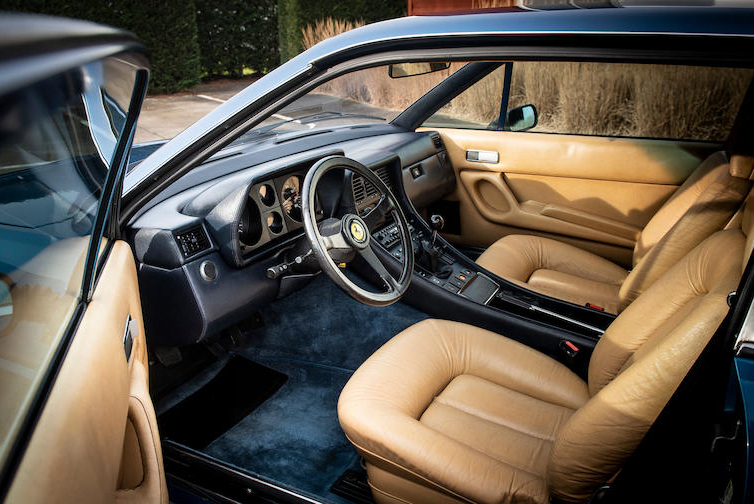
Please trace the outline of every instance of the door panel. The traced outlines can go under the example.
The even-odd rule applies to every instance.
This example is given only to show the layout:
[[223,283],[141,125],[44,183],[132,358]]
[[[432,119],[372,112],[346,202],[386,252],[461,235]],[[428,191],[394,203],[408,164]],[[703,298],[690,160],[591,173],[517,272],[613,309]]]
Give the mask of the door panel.
[[[88,306],[83,316],[25,452],[8,495],[9,502],[111,502],[115,500],[134,502],[167,502],[167,492],[154,410],[148,394],[147,353],[135,264],[130,248],[125,242],[118,241],[113,244]],[[127,320],[136,321],[131,325],[133,341],[128,362],[124,345]]]
[[[616,221],[638,233],[676,189],[678,185],[668,185],[645,183],[612,181],[533,175],[522,175],[507,172],[504,176],[506,184],[515,195],[518,201],[532,201],[565,207],[592,215],[596,221],[603,219]],[[629,237],[635,240],[635,234]]]
[[[439,128],[459,182],[456,191],[448,198],[460,202],[461,235],[447,235],[448,240],[467,246],[486,247],[504,235],[516,233],[549,236],[596,253],[626,266],[630,266],[632,251],[640,232],[653,215],[708,154],[720,148],[715,144],[659,140],[452,129]],[[499,160],[494,163],[467,161],[467,151],[474,150],[496,152]]]

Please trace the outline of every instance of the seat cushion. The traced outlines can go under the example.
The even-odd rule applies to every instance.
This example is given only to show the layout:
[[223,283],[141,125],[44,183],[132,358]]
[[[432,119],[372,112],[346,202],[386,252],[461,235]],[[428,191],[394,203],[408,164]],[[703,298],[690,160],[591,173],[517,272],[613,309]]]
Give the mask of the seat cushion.
[[476,263],[501,277],[537,292],[577,304],[582,305],[588,302],[602,307],[610,313],[618,313],[621,304],[618,295],[622,283],[628,274],[625,269],[599,256],[573,246],[551,239],[526,235],[507,235],[494,243],[477,259]]
[[365,362],[346,385],[339,400],[338,413],[344,432],[367,461],[371,475],[386,471],[397,478],[370,478],[377,502],[416,501],[416,485],[450,498],[480,502],[548,502],[548,492],[545,477],[553,443],[560,429],[590,397],[586,383],[560,363],[530,348],[491,332],[459,323],[432,319],[418,323],[396,336]]

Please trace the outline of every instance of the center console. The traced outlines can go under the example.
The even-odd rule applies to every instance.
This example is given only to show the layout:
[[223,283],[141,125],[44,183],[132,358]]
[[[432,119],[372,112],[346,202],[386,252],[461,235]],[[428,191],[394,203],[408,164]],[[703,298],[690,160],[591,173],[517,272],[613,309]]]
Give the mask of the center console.
[[[446,290],[455,294],[463,292],[470,286],[477,273],[465,265],[458,262],[454,256],[441,248],[438,252],[439,266],[443,267],[442,272],[433,270],[429,262],[422,259],[422,242],[432,238],[430,234],[415,228],[413,224],[409,223],[408,227],[411,234],[415,258],[415,274]],[[394,222],[372,234],[374,238],[397,260],[402,261],[404,251],[400,242],[399,230]],[[497,287],[495,283],[496,288],[489,296],[493,296]]]
[[[537,294],[498,277],[480,267],[463,254],[459,252],[437,235],[438,229],[432,229],[434,226],[412,216],[408,224],[415,256],[415,275],[448,292],[479,304],[510,313],[517,313],[530,317],[535,313],[537,318],[567,329],[598,338],[612,321],[614,316],[580,307],[552,298]],[[398,261],[402,261],[404,253],[396,224],[391,222],[373,233],[373,237],[387,253]]]
[[[454,294],[458,294],[481,304],[489,304],[500,290],[500,285],[492,279],[472,266],[463,262],[434,237],[432,233],[428,233],[417,228],[410,222],[408,226],[411,235],[415,257],[415,274],[440,287]],[[387,252],[397,260],[402,261],[404,251],[400,242],[399,231],[395,223],[391,223],[373,234],[373,236]],[[426,257],[427,242],[437,249],[438,264],[434,265]]]

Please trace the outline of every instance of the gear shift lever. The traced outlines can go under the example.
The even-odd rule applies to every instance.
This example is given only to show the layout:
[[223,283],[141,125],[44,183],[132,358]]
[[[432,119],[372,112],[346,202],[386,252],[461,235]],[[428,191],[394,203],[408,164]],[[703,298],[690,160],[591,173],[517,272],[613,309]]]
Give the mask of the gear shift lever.
[[439,278],[447,278],[452,272],[452,268],[442,265],[441,267],[439,258],[440,254],[440,249],[435,244],[438,231],[444,227],[444,218],[440,215],[432,215],[429,220],[429,225],[433,232],[431,242],[424,239],[421,243],[422,254],[419,262],[433,274]]
[[435,214],[430,217],[430,226],[433,231],[432,240],[432,246],[434,246],[436,239],[438,231],[442,230],[444,227],[445,221],[442,215]]

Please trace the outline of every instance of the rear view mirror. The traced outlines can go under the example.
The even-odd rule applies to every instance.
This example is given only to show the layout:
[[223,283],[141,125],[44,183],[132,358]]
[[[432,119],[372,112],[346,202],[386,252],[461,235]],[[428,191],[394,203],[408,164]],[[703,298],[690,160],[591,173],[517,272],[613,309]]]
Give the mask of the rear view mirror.
[[450,66],[450,62],[408,62],[389,65],[388,70],[389,76],[392,78],[400,78],[426,74],[448,69]]
[[538,118],[536,107],[532,104],[528,104],[523,106],[518,107],[508,110],[506,116],[506,121],[509,131],[525,131],[537,126]]

